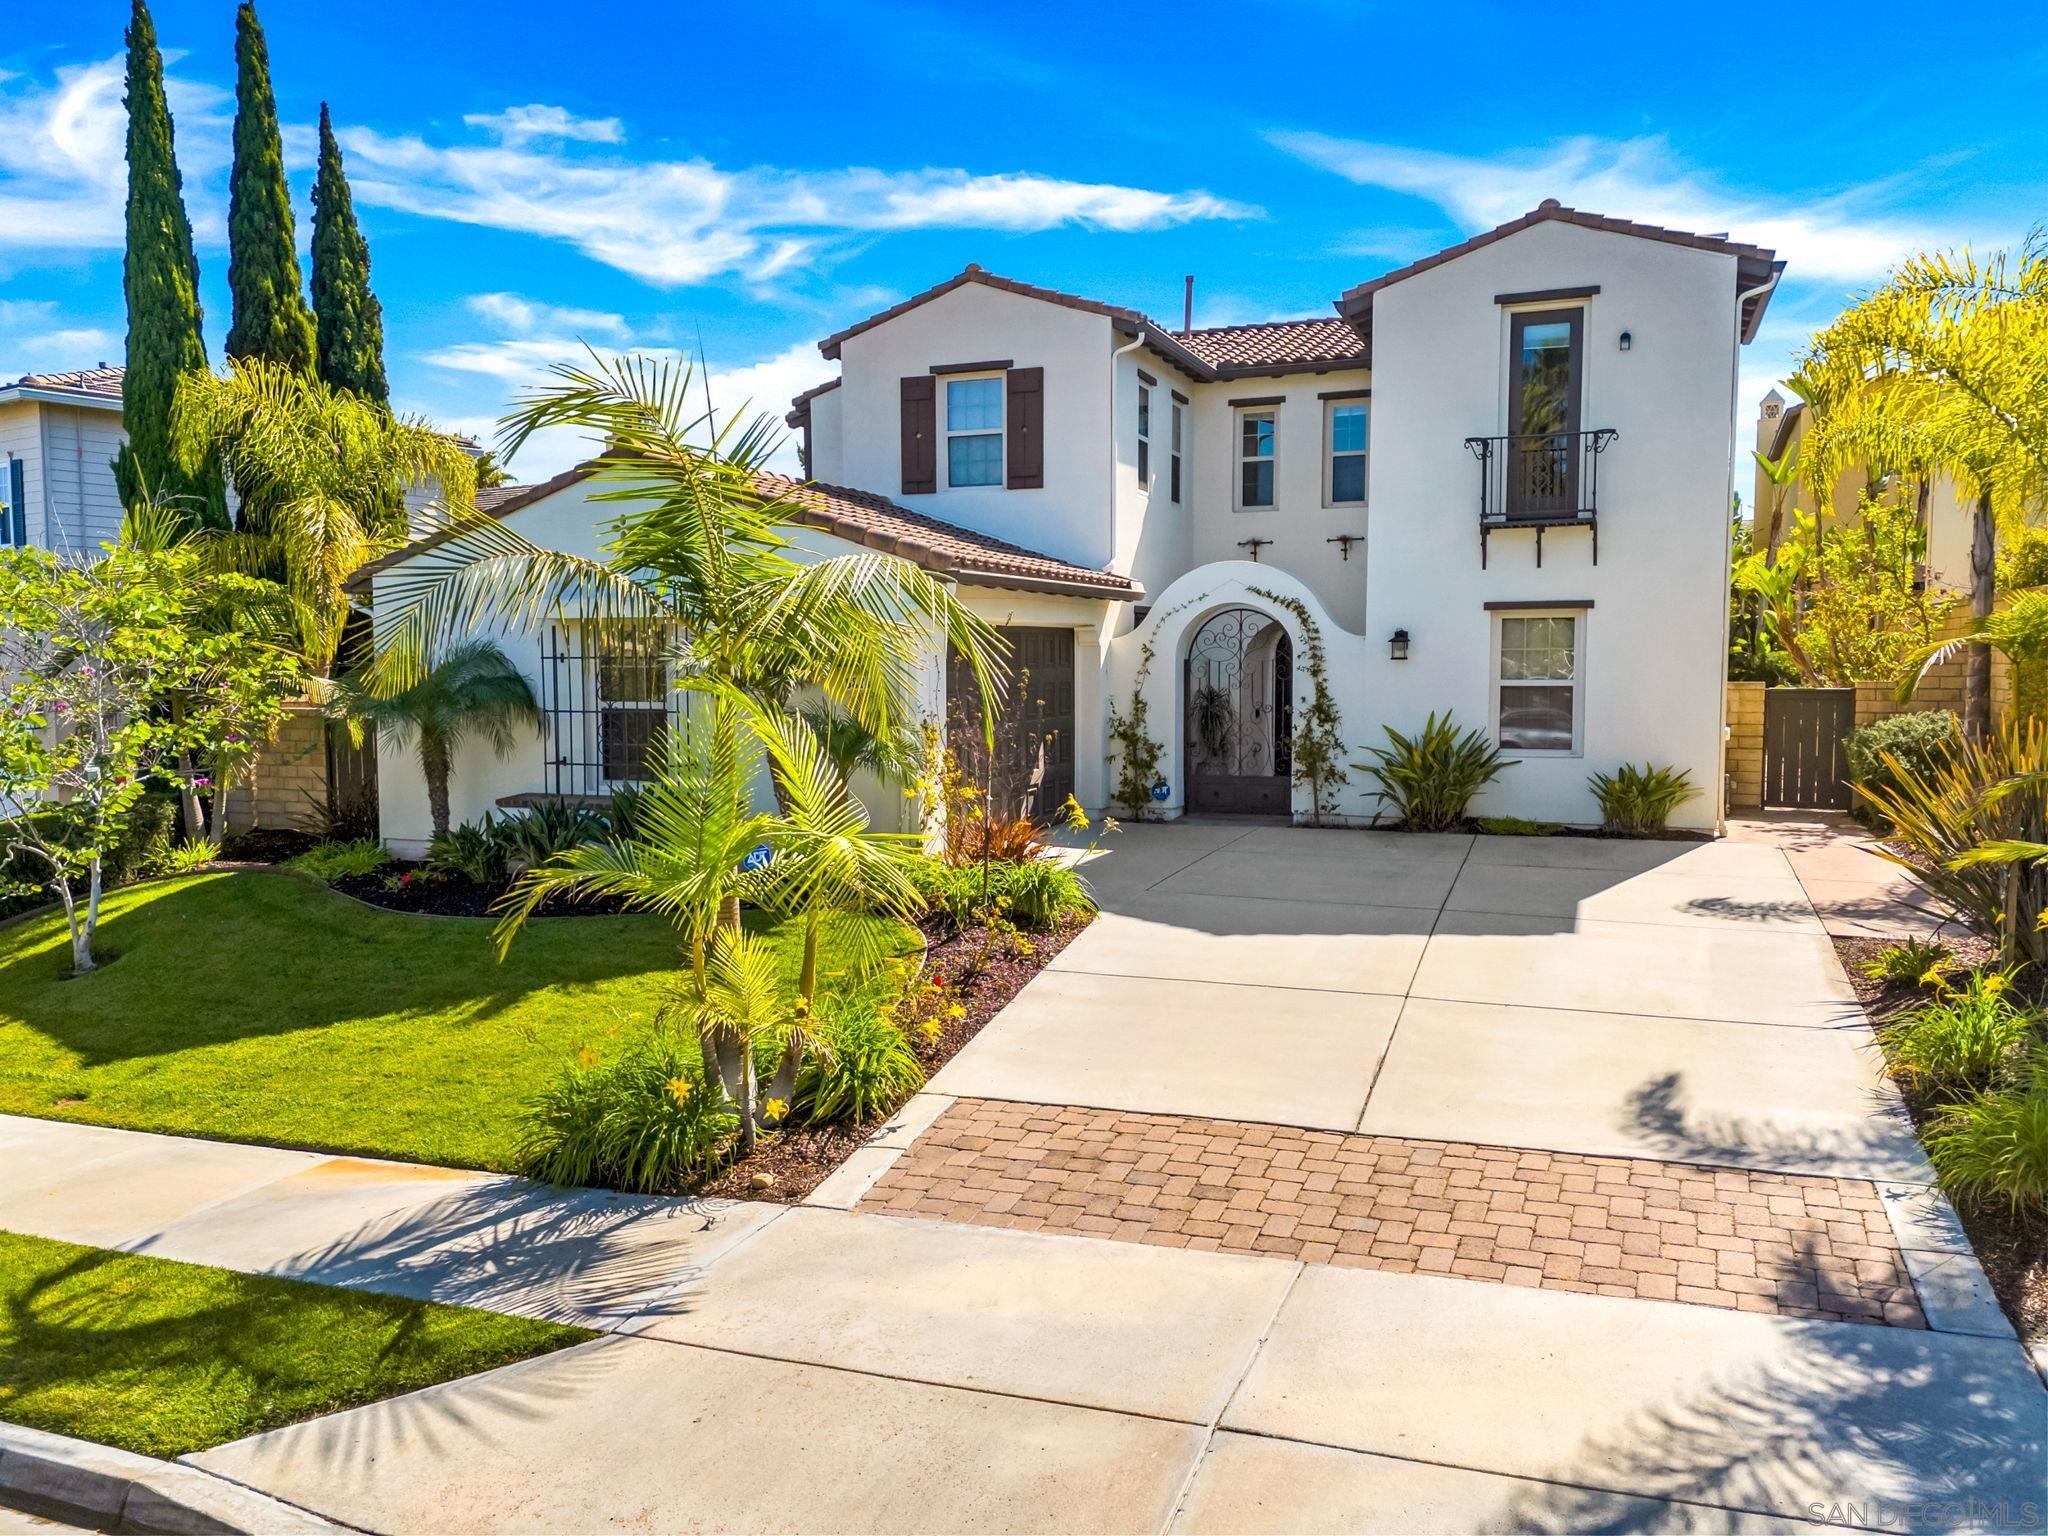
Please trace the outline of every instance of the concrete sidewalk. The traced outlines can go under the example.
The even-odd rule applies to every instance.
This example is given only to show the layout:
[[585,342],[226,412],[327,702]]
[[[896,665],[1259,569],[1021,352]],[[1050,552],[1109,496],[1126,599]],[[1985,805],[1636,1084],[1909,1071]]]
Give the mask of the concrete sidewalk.
[[[1314,833],[1276,826],[1133,827],[1090,864],[1105,914],[803,1208],[630,1199],[436,1170],[0,1120],[0,1223],[200,1260],[574,1319],[611,1335],[586,1346],[216,1448],[195,1463],[343,1522],[374,1530],[1774,1531],[1815,1516],[1897,1529],[1901,1504],[1943,1501],[1918,1524],[2039,1530],[2048,1504],[2048,1394],[1995,1306],[1883,1078],[1807,881],[1865,878],[1831,848]],[[1912,1304],[1854,1323],[1806,1314],[1777,1263],[1838,1282],[1909,1289]],[[1232,1252],[1196,1216],[1206,1201],[1251,1217],[1208,1225],[1251,1234]],[[881,1210],[909,1188],[914,1217]]]

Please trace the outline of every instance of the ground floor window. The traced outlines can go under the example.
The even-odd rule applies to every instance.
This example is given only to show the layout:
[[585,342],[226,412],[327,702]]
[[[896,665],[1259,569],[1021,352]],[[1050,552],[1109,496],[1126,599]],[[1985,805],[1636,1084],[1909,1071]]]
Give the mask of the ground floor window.
[[1573,754],[1580,750],[1580,665],[1582,616],[1576,612],[1497,613],[1494,685],[1497,741],[1501,749],[1533,753]]
[[656,748],[661,732],[679,718],[682,697],[674,689],[670,657],[671,633],[666,626],[599,630],[581,623],[552,624],[543,641],[539,693],[545,721],[545,792],[555,795],[603,796],[618,787],[648,782],[658,769]]

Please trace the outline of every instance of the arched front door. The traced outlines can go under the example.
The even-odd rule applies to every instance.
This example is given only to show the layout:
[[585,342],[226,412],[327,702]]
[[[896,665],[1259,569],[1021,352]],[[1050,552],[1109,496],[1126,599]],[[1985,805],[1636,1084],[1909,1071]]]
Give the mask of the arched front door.
[[1209,617],[1194,634],[1186,661],[1184,682],[1187,806],[1193,812],[1287,814],[1291,807],[1291,640],[1278,620],[1250,608],[1231,608]]

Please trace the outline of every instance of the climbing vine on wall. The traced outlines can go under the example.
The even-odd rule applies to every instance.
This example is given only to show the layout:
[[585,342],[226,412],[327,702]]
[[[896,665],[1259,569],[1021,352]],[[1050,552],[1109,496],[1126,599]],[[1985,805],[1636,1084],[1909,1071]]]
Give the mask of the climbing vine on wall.
[[1346,755],[1341,733],[1341,716],[1328,687],[1326,657],[1321,632],[1301,600],[1264,589],[1252,588],[1253,593],[1290,613],[1301,627],[1312,694],[1306,708],[1297,707],[1293,751],[1293,783],[1311,793],[1310,825],[1321,825],[1337,811],[1339,790],[1350,778],[1342,760]]
[[[1128,712],[1120,711],[1113,700],[1109,704],[1108,736],[1117,777],[1111,798],[1130,818],[1137,820],[1157,819],[1153,790],[1161,780],[1161,761],[1165,752],[1164,745],[1150,735],[1146,691],[1155,657],[1154,641],[1149,638],[1141,645],[1139,665],[1134,676],[1132,698]],[[1163,621],[1201,598],[1195,598],[1155,616],[1154,633],[1158,633]]]

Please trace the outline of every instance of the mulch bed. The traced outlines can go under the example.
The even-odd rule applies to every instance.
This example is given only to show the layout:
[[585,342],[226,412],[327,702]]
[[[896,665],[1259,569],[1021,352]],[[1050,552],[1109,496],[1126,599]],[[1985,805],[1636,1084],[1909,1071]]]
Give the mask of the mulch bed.
[[[2048,1340],[2048,1220],[2015,1216],[1996,1206],[1957,1205],[1962,1225],[2002,1306],[2023,1339],[2031,1342]],[[1927,994],[1904,983],[1878,981],[1864,974],[1863,967],[1889,945],[1886,941],[1837,938],[1834,942],[1841,961],[1874,1029],[1927,999]],[[1974,969],[1992,964],[1997,956],[1992,944],[1974,935],[1943,935],[1934,940],[1952,953],[1961,967]],[[1924,1136],[1928,1122],[1935,1117],[1940,1103],[1900,1082],[1899,1089],[1917,1130]],[[2048,977],[2022,975],[2016,988],[2041,1001]]]
[[[372,874],[344,876],[329,882],[333,889],[367,904],[407,914],[476,918],[496,916],[495,906],[511,886],[510,880],[481,885],[456,877],[437,876],[420,864],[395,860]],[[614,897],[569,901],[551,897],[536,908],[535,917],[582,917],[618,915],[628,909]]]
[[[913,1032],[913,1044],[928,1078],[952,1058],[1088,924],[1082,917],[1045,933],[1026,933],[1031,953],[1023,954],[999,941],[991,946],[985,929],[928,928],[926,974],[945,977],[950,984],[948,1002],[966,1010],[960,1019],[941,1018],[939,1034],[928,1040]],[[792,1204],[799,1203],[866,1141],[877,1126],[800,1126],[763,1136],[754,1153],[719,1170],[693,1192],[701,1195]]]

